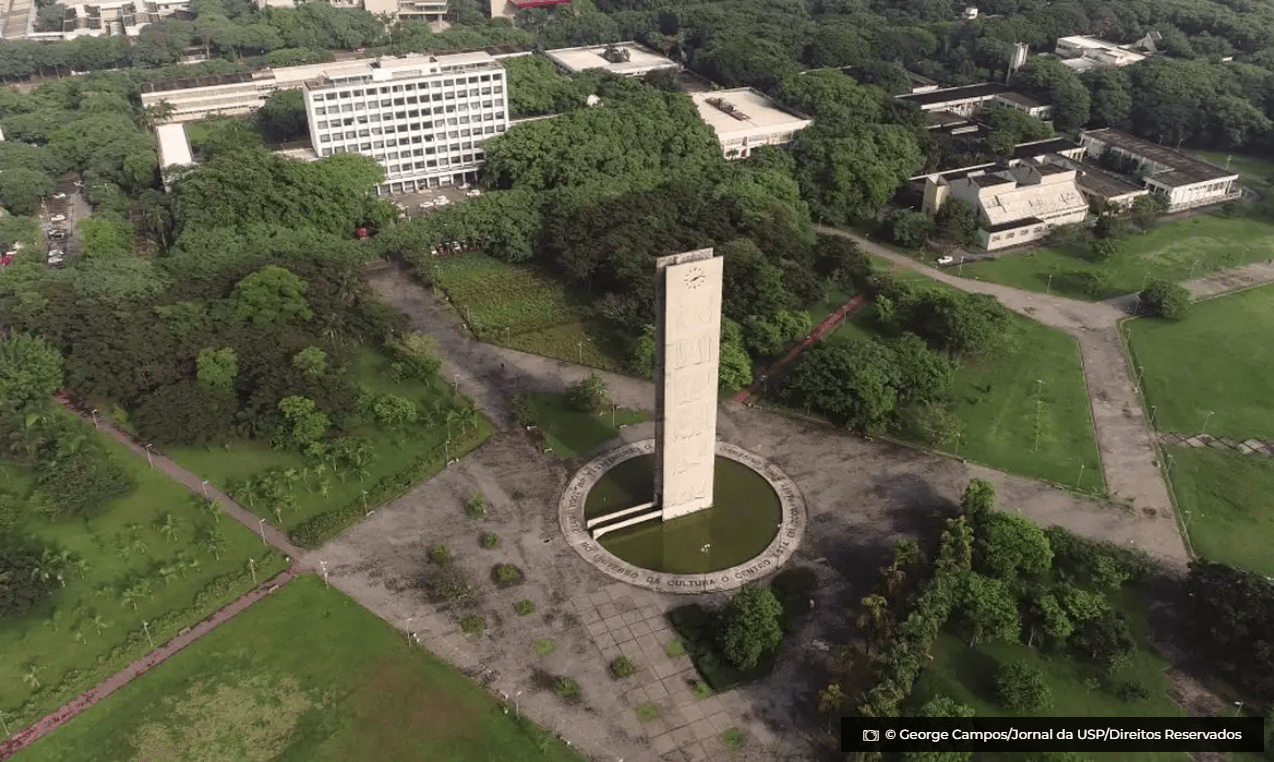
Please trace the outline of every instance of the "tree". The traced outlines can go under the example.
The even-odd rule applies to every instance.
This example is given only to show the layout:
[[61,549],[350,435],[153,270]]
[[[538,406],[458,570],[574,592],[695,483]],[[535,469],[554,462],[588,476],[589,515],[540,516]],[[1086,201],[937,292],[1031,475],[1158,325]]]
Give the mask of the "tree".
[[238,358],[234,350],[228,347],[201,349],[197,357],[197,377],[200,383],[212,389],[229,390],[233,388],[238,372]]
[[820,234],[817,238],[815,266],[818,274],[829,279],[844,290],[854,291],[864,289],[874,270],[869,256],[851,239],[840,235]]
[[1044,710],[1052,705],[1052,697],[1051,690],[1039,669],[1024,660],[1003,664],[997,671],[995,678],[996,692],[1003,705],[1011,711],[1026,713],[1032,713]]
[[1094,127],[1110,127],[1127,130],[1130,125],[1133,102],[1132,82],[1127,71],[1121,68],[1097,69],[1081,75],[1081,80],[1091,93],[1091,120]]
[[819,694],[819,712],[828,715],[829,721],[829,732],[832,732],[832,723],[835,716],[840,710],[843,704],[845,697],[842,689],[839,683],[834,682],[827,685]]
[[750,669],[755,667],[761,656],[776,649],[782,638],[781,620],[782,606],[769,588],[748,584],[731,598],[724,614],[722,645],[725,656],[738,669]]
[[1263,575],[1217,563],[1192,561],[1183,591],[1189,604],[1188,619],[1197,654],[1209,668],[1249,695],[1262,702],[1274,701],[1274,585]]
[[1042,594],[1037,597],[1032,606],[1033,620],[1036,623],[1032,625],[1029,645],[1033,645],[1038,629],[1042,629],[1043,633],[1056,642],[1065,642],[1074,631],[1074,624],[1055,596],[1051,594]]
[[718,355],[718,363],[719,367],[718,378],[720,388],[728,391],[743,388],[753,381],[753,367],[752,360],[745,350],[742,331],[738,324],[724,316],[721,321],[721,337]]
[[1188,314],[1191,306],[1191,299],[1190,292],[1182,286],[1171,282],[1153,278],[1140,293],[1139,298],[1143,308],[1148,314],[1170,320],[1180,320]]
[[1107,668],[1112,671],[1125,664],[1137,650],[1136,642],[1122,614],[1109,608],[1103,615],[1088,620],[1077,626],[1070,638],[1071,645]]
[[419,416],[419,412],[414,402],[406,397],[390,394],[377,395],[372,407],[373,413],[377,422],[387,427],[399,429],[409,426],[417,422]]
[[797,162],[796,176],[803,196],[817,214],[832,220],[846,222],[871,216],[889,197],[901,183],[923,165],[924,160],[913,134],[901,126],[869,124],[845,135],[830,133],[830,129],[816,124],[796,135],[792,150]]
[[56,186],[50,177],[42,172],[17,166],[0,172],[0,205],[9,210],[11,214],[24,216],[32,214],[38,210],[43,199],[53,193]]
[[974,645],[986,638],[1016,642],[1020,639],[1021,626],[1016,597],[1004,581],[972,573],[963,580],[962,605],[964,619],[972,631],[970,646]]
[[1076,72],[1055,58],[1033,58],[1017,74],[1013,84],[1025,92],[1053,105],[1054,109],[1054,122],[1059,130],[1068,131],[1080,129],[1090,120],[1091,96]]
[[20,412],[35,406],[43,406],[63,384],[63,358],[57,348],[37,336],[19,333],[10,335],[0,340],[0,411]]
[[298,396],[287,396],[278,403],[278,408],[289,425],[288,440],[294,447],[301,449],[321,439],[331,425],[327,414],[318,409],[313,400]]
[[976,209],[965,200],[957,198],[948,198],[941,206],[935,218],[936,233],[941,237],[958,245],[968,245],[973,243],[979,226],[979,222]]
[[1053,131],[1049,126],[1037,118],[1019,110],[1002,106],[994,106],[985,114],[991,130],[986,139],[987,147],[996,155],[1002,157],[1010,155],[1017,144],[1053,137]]
[[292,358],[292,367],[303,375],[310,378],[317,378],[321,376],[327,371],[328,363],[327,353],[319,347],[309,346],[296,353]]
[[1068,584],[1062,584],[1055,589],[1054,594],[1064,612],[1075,626],[1106,616],[1110,611],[1109,601],[1099,593],[1081,588]]
[[948,356],[931,350],[924,340],[912,334],[906,333],[890,344],[898,374],[899,403],[904,404],[916,402],[931,402],[944,399],[952,387],[958,363]]
[[979,524],[978,551],[980,563],[993,576],[1003,580],[1013,580],[1021,577],[1042,575],[1052,567],[1053,554],[1048,537],[1038,525],[1018,514],[999,512],[986,514]]
[[932,232],[934,225],[933,219],[927,215],[922,213],[903,209],[895,211],[890,220],[890,235],[894,242],[904,247],[913,248],[919,247],[928,241],[928,236]]
[[1167,197],[1161,194],[1151,193],[1135,197],[1129,208],[1129,220],[1144,232],[1152,229],[1157,222],[1159,217],[1166,213],[1169,203]]
[[307,128],[307,118],[302,90],[297,89],[289,89],[275,91],[265,101],[257,113],[257,121],[266,134],[279,141],[289,141],[305,135]]
[[[972,708],[944,695],[940,694],[935,696],[919,708],[918,716],[926,718],[971,718],[975,716],[975,712]],[[903,762],[969,762],[974,754],[970,751],[915,751],[902,753]]]
[[928,290],[922,292],[907,304],[905,323],[910,329],[933,345],[953,355],[977,356],[988,354],[1003,344],[1010,327],[1010,314],[1005,306],[991,295],[948,291]]
[[231,298],[235,315],[238,319],[251,321],[254,325],[273,325],[297,318],[308,320],[313,316],[304,299],[309,285],[298,276],[286,268],[270,265],[257,271],[238,282]]
[[882,425],[894,412],[898,403],[899,377],[894,355],[888,345],[874,339],[862,339],[839,344],[819,343],[803,354],[783,381],[780,395],[793,405],[805,405],[827,416],[837,423],[854,428],[873,429]]
[[0,615],[7,618],[20,616],[47,601],[58,587],[58,576],[65,570],[57,564],[62,557],[54,546],[49,545],[35,536],[13,531],[0,532]]
[[608,390],[605,381],[595,373],[591,373],[586,377],[568,388],[566,399],[570,407],[578,411],[593,414],[598,413],[609,404]]

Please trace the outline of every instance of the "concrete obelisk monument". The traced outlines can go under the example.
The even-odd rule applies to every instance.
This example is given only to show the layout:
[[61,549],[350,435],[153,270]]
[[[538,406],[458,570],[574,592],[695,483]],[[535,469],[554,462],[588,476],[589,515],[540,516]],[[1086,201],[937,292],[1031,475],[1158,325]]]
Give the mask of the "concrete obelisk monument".
[[720,326],[722,299],[723,260],[707,248],[656,259],[656,355],[654,376],[656,383],[655,496],[664,521],[705,509],[712,506],[716,449],[716,428]]

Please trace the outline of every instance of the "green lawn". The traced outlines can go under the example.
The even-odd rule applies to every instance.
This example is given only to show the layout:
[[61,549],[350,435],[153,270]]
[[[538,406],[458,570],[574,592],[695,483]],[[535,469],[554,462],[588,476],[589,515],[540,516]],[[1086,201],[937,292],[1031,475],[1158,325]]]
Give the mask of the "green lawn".
[[[1108,676],[1104,669],[1079,662],[1062,654],[1044,654],[1025,645],[1003,642],[984,642],[972,648],[965,639],[945,633],[933,644],[931,665],[916,686],[915,697],[920,703],[937,694],[947,695],[973,708],[979,717],[1015,716],[999,705],[994,696],[993,677],[998,663],[1023,660],[1042,670],[1052,691],[1053,706],[1043,714],[1047,716],[1113,717],[1144,717],[1179,716],[1183,713],[1166,694],[1171,684],[1163,671],[1170,665],[1155,653],[1149,637],[1147,621],[1148,605],[1136,598],[1134,593],[1126,592],[1119,595],[1116,606],[1127,615],[1130,628],[1138,641],[1139,649],[1129,665]],[[1122,701],[1113,693],[1118,684],[1137,680],[1149,691],[1150,699],[1129,703]],[[1186,755],[1129,752],[1118,755],[1121,762],[1186,762]],[[1083,684],[1087,678],[1097,678],[1103,685],[1091,690]]]
[[1206,433],[1226,435],[1241,441],[1252,437],[1274,439],[1274,379],[1268,370],[1274,361],[1274,286],[1266,286],[1198,303],[1184,320],[1175,323],[1146,318],[1126,322],[1125,329],[1135,364],[1139,367],[1147,403],[1155,406],[1155,424],[1160,430],[1186,434],[1199,434],[1207,418]]
[[[240,442],[226,448],[174,448],[167,453],[185,467],[229,491],[240,480],[258,475],[273,468],[294,470],[298,476],[293,492],[298,508],[282,515],[283,527],[292,532],[309,519],[361,502],[364,490],[373,495],[367,506],[369,510],[387,498],[375,498],[374,484],[408,470],[422,457],[438,451],[437,469],[445,465],[446,454],[455,457],[473,448],[492,431],[490,424],[479,414],[476,430],[471,419],[448,426],[442,422],[415,426],[396,432],[368,426],[351,434],[370,441],[376,455],[362,479],[352,474],[314,475],[307,459],[296,451],[273,449],[261,442]],[[378,392],[404,396],[425,406],[441,405],[460,410],[470,406],[466,399],[456,397],[450,385],[438,378],[429,382],[393,380],[388,372],[390,362],[385,356],[365,348],[360,354],[355,372],[358,381]],[[241,500],[246,508],[274,522],[278,519],[262,501]],[[420,482],[430,473],[412,475],[411,483]],[[451,439],[450,451],[444,443]]]
[[383,762],[390,760],[580,762],[581,758],[526,720],[516,719],[466,677],[421,648],[409,645],[402,634],[312,576],[305,576],[264,599],[145,676],[16,757],[21,762],[109,762],[132,759],[213,762]]
[[[1205,215],[1162,224],[1148,233],[1129,237],[1126,251],[1101,265],[1047,246],[1029,253],[1009,256],[965,266],[963,276],[1040,292],[1048,291],[1082,300],[1104,299],[1139,291],[1148,277],[1177,281],[1274,257],[1274,225],[1246,217],[1227,218]],[[1105,289],[1095,297],[1076,287],[1073,276],[1082,273],[1106,273]]]
[[1220,166],[1224,167],[1228,164],[1231,169],[1239,173],[1241,184],[1248,187],[1255,187],[1264,189],[1274,183],[1274,162],[1267,159],[1241,154],[1227,154],[1223,152],[1199,151],[1192,151],[1191,153]]
[[1274,509],[1269,500],[1274,491],[1274,459],[1207,448],[1171,447],[1166,449],[1169,475],[1180,517],[1196,553],[1204,558],[1249,569],[1267,575],[1274,575],[1274,559],[1269,550],[1274,541]]
[[[257,578],[263,580],[285,567],[281,556],[264,547],[252,532],[225,516],[216,520],[202,509],[189,491],[106,437],[93,434],[128,470],[139,485],[131,495],[116,501],[94,519],[52,523],[40,515],[27,519],[25,528],[79,556],[85,563],[84,576],[70,575],[65,588],[57,590],[51,602],[21,618],[0,622],[0,708],[12,731],[30,724],[149,650],[142,623],[146,621],[155,644],[164,641],[254,586],[247,560],[254,559]],[[121,593],[141,579],[151,594],[137,601],[136,611]],[[214,527],[224,539],[218,558],[201,536]],[[29,474],[20,467],[5,464],[0,470],[19,487]],[[162,534],[157,524],[170,513],[179,531],[172,541]],[[25,680],[34,665],[39,688]]]
[[647,412],[616,408],[594,415],[573,410],[566,404],[564,395],[559,393],[535,393],[527,396],[528,405],[538,427],[545,437],[546,444],[558,459],[571,459],[576,458],[617,436],[621,427],[645,421],[648,417]]
[[[956,376],[951,409],[963,423],[963,435],[956,441],[938,448],[997,469],[1057,482],[1084,491],[1100,493],[1104,486],[1077,342],[1063,332],[1013,314],[1009,346],[996,356],[964,361]],[[873,305],[867,304],[824,340],[837,342],[877,336]],[[907,279],[920,287],[951,288],[912,271]]]
[[573,293],[556,279],[530,266],[509,264],[480,253],[438,259],[436,274],[438,282],[455,308],[479,338],[523,351],[612,371],[623,371],[625,346],[623,338],[612,335],[601,322],[595,320],[584,298]]

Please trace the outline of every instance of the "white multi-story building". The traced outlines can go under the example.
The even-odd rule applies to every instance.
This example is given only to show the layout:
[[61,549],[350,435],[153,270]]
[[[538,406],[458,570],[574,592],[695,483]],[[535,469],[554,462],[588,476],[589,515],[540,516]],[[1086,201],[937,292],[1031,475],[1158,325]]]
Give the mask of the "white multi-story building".
[[603,69],[619,76],[640,77],[655,71],[666,71],[677,72],[681,68],[679,64],[636,42],[628,41],[618,43],[549,50],[544,53],[560,70],[568,74],[574,74],[593,69]]
[[313,148],[319,157],[346,152],[363,154],[376,159],[386,170],[386,183],[377,192],[399,192],[473,182],[485,157],[481,147],[488,138],[505,133],[509,125],[505,70],[491,55],[482,52],[441,56],[415,56],[380,59],[357,67],[343,66],[337,72],[304,82],[304,95]]
[[1162,38],[1157,32],[1153,32],[1135,43],[1126,45],[1106,41],[1096,37],[1079,35],[1059,38],[1056,43],[1055,54],[1067,66],[1079,72],[1128,66],[1146,59],[1157,52],[1156,42]]

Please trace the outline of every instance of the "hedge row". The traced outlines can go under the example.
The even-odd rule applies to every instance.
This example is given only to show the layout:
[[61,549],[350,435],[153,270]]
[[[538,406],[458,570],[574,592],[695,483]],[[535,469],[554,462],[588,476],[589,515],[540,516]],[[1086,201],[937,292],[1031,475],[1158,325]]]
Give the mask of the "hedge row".
[[365,515],[371,506],[378,507],[401,496],[445,467],[448,452],[455,458],[461,457],[477,447],[491,432],[490,424],[483,418],[478,427],[452,440],[449,451],[445,446],[431,449],[414,460],[409,466],[374,483],[362,496],[342,507],[312,517],[290,533],[290,540],[302,548],[314,549],[337,536]]
[[915,609],[898,628],[894,638],[878,657],[880,666],[875,686],[866,693],[865,702],[859,709],[861,715],[875,717],[898,717],[903,700],[909,695],[927,660],[927,654],[958,603],[961,581],[971,572],[972,564],[973,528],[965,517],[949,520],[940,538],[939,552],[935,561],[933,578],[916,600]]

